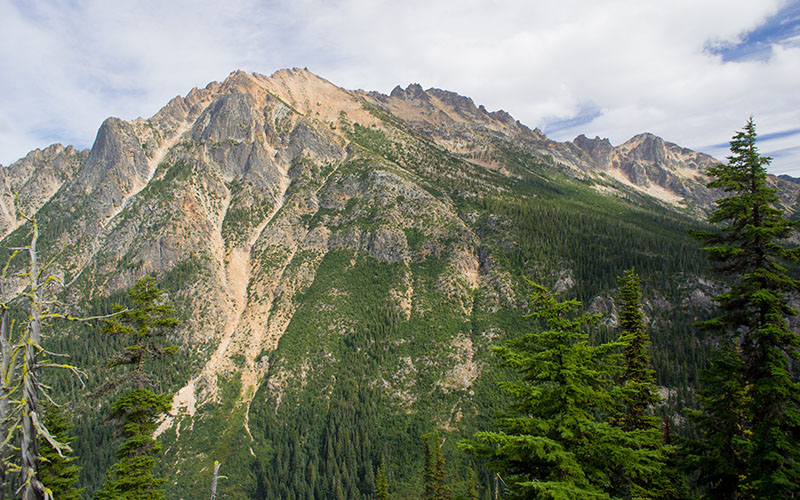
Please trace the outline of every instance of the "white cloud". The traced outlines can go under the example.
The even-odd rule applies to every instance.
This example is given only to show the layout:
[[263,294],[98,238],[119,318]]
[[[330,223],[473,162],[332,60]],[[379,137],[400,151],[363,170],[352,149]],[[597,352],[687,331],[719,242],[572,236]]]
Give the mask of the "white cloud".
[[[703,1],[643,2],[639,0],[550,2],[465,0],[449,1],[309,0],[262,2],[256,0],[145,2],[85,0],[63,9],[60,2],[39,0],[30,4],[0,4],[0,73],[14,77],[0,79],[0,114],[18,130],[17,136],[40,137],[39,147],[56,140],[88,146],[100,122],[109,114],[128,118],[151,115],[172,96],[223,78],[235,67],[265,73],[287,66],[305,66],[340,86],[388,92],[394,85],[414,82],[460,92],[491,109],[504,109],[532,128],[570,119],[590,108],[601,111],[593,121],[558,131],[553,138],[570,139],[579,133],[608,137],[617,145],[638,132],[650,131],[687,147],[703,149],[726,141],[753,113],[762,133],[796,128],[800,120],[800,48],[790,45],[774,47],[771,60],[723,63],[721,57],[703,52],[708,42],[737,42],[742,34],[759,26],[785,4],[777,0],[756,2],[717,0]],[[28,151],[30,143],[14,150],[7,132],[0,130],[0,161],[9,162]],[[800,152],[776,157],[775,167],[785,171],[800,166]]]

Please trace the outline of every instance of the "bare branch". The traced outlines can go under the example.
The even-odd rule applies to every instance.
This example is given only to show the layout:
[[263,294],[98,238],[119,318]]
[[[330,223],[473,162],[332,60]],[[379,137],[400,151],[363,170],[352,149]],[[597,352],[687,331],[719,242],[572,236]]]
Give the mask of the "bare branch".
[[58,441],[50,434],[48,430],[39,419],[38,413],[34,412],[32,416],[34,424],[36,427],[40,435],[45,438],[48,442],[58,454],[59,456],[63,458],[62,452],[73,452],[72,448],[67,444]]
[[47,313],[46,315],[42,315],[42,317],[61,319],[69,321],[78,322],[88,322],[96,320],[106,319],[111,318],[129,311],[126,307],[125,309],[112,313],[104,315],[100,315],[88,317],[81,317],[58,313]]
[[78,377],[78,379],[81,383],[82,387],[85,388],[85,383],[83,378],[87,376],[86,372],[72,365],[63,364],[47,363],[41,363],[38,365],[44,367],[59,368],[68,370]]
[[[63,248],[57,252],[55,256],[43,266],[40,270],[40,276],[50,267],[54,264],[57,258],[60,257],[64,250]],[[51,275],[52,276],[48,276],[47,281],[55,281],[60,282],[60,280]]]

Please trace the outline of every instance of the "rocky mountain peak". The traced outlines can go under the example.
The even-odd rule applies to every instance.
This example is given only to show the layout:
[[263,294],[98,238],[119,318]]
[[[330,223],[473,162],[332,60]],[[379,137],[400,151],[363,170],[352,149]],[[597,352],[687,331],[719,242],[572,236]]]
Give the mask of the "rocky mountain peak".
[[288,110],[295,112],[307,117],[334,124],[333,130],[338,134],[341,132],[334,126],[344,115],[347,120],[365,125],[371,125],[377,122],[375,117],[365,109],[361,100],[354,96],[354,92],[347,91],[304,68],[291,68],[277,71],[268,76],[256,73],[252,74],[261,87],[262,96],[268,96],[276,98],[285,105],[289,106]]
[[57,143],[41,149],[30,151],[26,156],[7,167],[0,166],[0,236],[5,236],[23,221],[18,217],[17,210],[21,210],[30,215],[37,211],[61,188],[64,183],[74,175],[88,155],[88,151],[76,151],[73,146],[67,146]]
[[607,138],[602,139],[597,136],[593,139],[589,139],[583,133],[574,139],[573,142],[576,146],[588,154],[595,161],[601,163],[605,163],[614,149],[613,146]]
[[782,174],[778,176],[779,179],[796,184],[800,184],[800,178],[798,178],[791,176],[787,174]]
[[[449,91],[436,88],[423,89],[421,85],[414,83],[404,88],[396,86],[388,96],[377,92],[359,92],[358,94],[369,103],[407,122],[449,151],[460,154],[491,168],[498,167],[486,151],[477,151],[468,145],[482,143],[490,136],[501,137],[507,140],[523,140],[527,142],[541,141],[546,137],[538,130],[532,130],[518,122],[508,113],[502,110],[490,112],[483,105],[477,106],[471,98]],[[467,145],[467,150],[461,150]]]
[[[325,134],[338,136],[337,141],[349,141],[345,129],[336,126],[343,117],[351,123],[385,130],[385,124],[363,104],[371,104],[404,121],[449,151],[491,168],[500,166],[486,141],[490,137],[520,142],[533,154],[547,157],[583,175],[608,175],[624,184],[671,203],[687,201],[704,206],[712,201],[705,194],[703,172],[707,166],[716,162],[713,158],[670,143],[651,133],[638,134],[616,148],[606,139],[578,136],[570,143],[558,143],[550,140],[537,129],[531,130],[503,110],[490,112],[470,98],[451,91],[434,88],[425,89],[417,82],[404,87],[396,86],[388,96],[375,92],[347,91],[303,68],[280,69],[268,76],[236,69],[220,82],[214,82],[173,99],[152,118],[129,123],[113,118],[106,120],[100,128],[94,146],[81,168],[82,190],[84,194],[99,192],[114,207],[119,207],[128,194],[144,186],[159,164],[156,153],[165,154],[184,132],[190,132],[185,139],[217,147],[208,154],[225,165],[226,175],[245,171],[248,163],[261,165],[281,140],[274,131],[304,117],[328,123]],[[246,153],[241,147],[234,151],[218,148],[226,141],[231,144],[255,144],[260,146]],[[44,161],[32,153],[31,163]],[[232,163],[239,165],[235,170],[228,169]],[[107,188],[100,189],[108,176]]]
[[637,159],[649,161],[662,161],[666,160],[669,150],[677,148],[677,146],[666,141],[660,137],[648,132],[635,135],[621,146],[621,150],[627,151],[629,155]]
[[256,95],[263,90],[254,76],[241,70],[236,70],[229,75],[222,83],[220,87],[220,92],[231,93],[235,92],[252,95]]
[[[285,68],[277,70],[267,77],[270,78],[288,81],[293,79],[304,80],[313,79],[324,80],[323,78],[310,71],[307,67],[302,68],[296,67],[291,68]],[[256,73],[255,75],[264,76]]]
[[313,92],[322,91],[324,88],[342,91],[344,90],[334,85],[329,81],[304,68],[280,69],[268,76],[253,72],[252,76],[271,92],[275,91],[280,87],[295,93],[302,93],[309,97],[313,97]]
[[[514,117],[504,110],[499,110],[492,112],[487,111],[484,105],[478,105],[478,110],[482,113],[489,115],[492,118],[504,123],[508,125],[521,125],[518,121],[513,118]],[[538,129],[535,130],[539,133]]]
[[428,94],[423,89],[421,85],[417,83],[410,84],[404,89],[398,85],[394,88],[390,94],[390,97],[398,99],[411,100],[428,100]]
[[451,91],[443,90],[436,88],[432,88],[427,91],[431,96],[436,98],[443,103],[463,115],[479,115],[479,110],[475,105],[473,100],[470,98]]
[[135,126],[131,123],[117,118],[112,117],[105,120],[99,129],[96,138],[86,161],[79,172],[81,191],[86,194],[98,193],[105,188],[109,189],[113,192],[111,196],[115,204],[121,203],[126,187],[136,183],[143,183],[148,176],[147,166],[149,161],[135,130]]

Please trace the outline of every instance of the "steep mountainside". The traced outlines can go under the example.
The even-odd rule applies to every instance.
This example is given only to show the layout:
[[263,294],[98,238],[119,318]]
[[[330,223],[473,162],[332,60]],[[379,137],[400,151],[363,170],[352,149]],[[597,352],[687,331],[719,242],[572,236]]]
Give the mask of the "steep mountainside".
[[[68,284],[64,299],[82,313],[105,312],[137,278],[153,274],[177,304],[184,320],[177,339],[183,349],[175,361],[156,366],[163,389],[174,392],[173,411],[157,431],[166,444],[162,467],[170,479],[169,498],[194,498],[205,491],[213,462],[220,459],[227,477],[219,493],[227,498],[366,498],[372,493],[375,466],[386,453],[394,486],[401,495],[414,494],[420,465],[419,436],[437,426],[448,439],[445,447],[456,477],[465,460],[454,451],[454,441],[490,421],[504,399],[495,386],[504,374],[488,348],[527,329],[527,277],[550,285],[606,315],[599,337],[613,336],[615,278],[632,265],[645,278],[646,312],[652,325],[656,371],[668,397],[665,413],[686,403],[706,346],[689,325],[706,312],[718,284],[706,279],[704,260],[684,231],[716,196],[704,187],[703,169],[715,160],[644,133],[615,148],[604,140],[579,137],[570,143],[556,143],[500,111],[491,113],[455,93],[412,85],[386,95],[341,89],[305,70],[293,69],[267,76],[240,72],[174,99],[149,120],[105,120],[89,153],[53,145],[3,169],[0,228],[7,234],[3,247],[25,243],[27,227],[13,213],[13,192],[19,192],[22,210],[38,214],[44,259],[57,255],[57,270]],[[105,401],[86,400],[73,380],[57,378],[53,384],[74,398],[79,438],[77,444],[90,494],[100,483],[116,443],[102,422]],[[53,350],[72,353],[74,362],[88,370],[88,391],[112,376],[102,365],[115,342],[78,325],[48,338]],[[775,179],[787,208],[794,209],[800,185]]]

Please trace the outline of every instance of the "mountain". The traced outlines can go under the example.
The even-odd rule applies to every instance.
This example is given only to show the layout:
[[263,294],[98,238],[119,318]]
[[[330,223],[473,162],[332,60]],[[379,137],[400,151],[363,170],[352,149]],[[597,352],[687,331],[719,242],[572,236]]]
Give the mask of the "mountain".
[[72,146],[64,147],[59,144],[54,144],[42,150],[36,149],[9,167],[0,167],[0,235],[5,236],[16,228],[23,222],[23,218],[19,215],[20,211],[28,215],[33,215],[47,202],[76,171],[86,158],[87,152],[78,152]]
[[778,176],[778,178],[786,181],[796,183],[800,183],[800,179],[790,176],[786,174],[783,174]]
[[[571,142],[561,143],[550,140],[537,129],[531,130],[503,111],[489,112],[482,106],[476,107],[471,99],[451,92],[435,89],[424,90],[416,83],[404,89],[398,86],[387,96],[374,92],[360,94],[369,102],[401,119],[448,151],[472,162],[491,168],[501,168],[501,164],[494,160],[488,138],[513,142],[531,153],[550,160],[566,169],[568,174],[577,178],[588,178],[598,182],[598,189],[612,189],[622,195],[629,188],[675,206],[695,209],[702,213],[712,208],[717,195],[706,188],[705,168],[720,162],[709,156],[683,148],[649,133],[639,134],[616,148],[606,139],[589,139],[581,134]],[[778,190],[787,209],[791,209],[796,201],[798,191],[784,181],[789,180],[772,176],[772,186]]]
[[[453,443],[489,423],[505,401],[496,384],[508,375],[488,349],[531,328],[527,313],[528,278],[580,299],[605,317],[600,337],[613,336],[616,277],[633,265],[643,277],[658,380],[669,397],[664,414],[691,403],[698,366],[704,362],[708,346],[690,325],[707,311],[721,285],[708,278],[704,257],[685,233],[720,195],[705,188],[703,169],[716,160],[644,133],[615,148],[607,140],[582,137],[560,144],[516,121],[505,111],[492,112],[455,93],[412,85],[384,94],[343,89],[303,69],[291,69],[268,76],[240,72],[174,99],[150,119],[104,121],[89,152],[53,145],[1,170],[3,248],[25,244],[27,228],[13,207],[38,216],[43,260],[56,257],[56,272],[68,285],[61,298],[82,314],[104,313],[136,279],[153,274],[178,306],[183,322],[176,339],[182,352],[172,363],[155,365],[162,389],[174,392],[173,411],[157,432],[166,445],[162,466],[169,479],[168,498],[193,498],[205,493],[214,460],[222,462],[221,496],[232,498],[363,498],[372,492],[375,468],[386,453],[394,490],[406,497],[414,494],[422,458],[419,436],[435,427],[448,438],[444,449],[456,477],[467,465]],[[52,384],[73,400],[87,495],[99,486],[116,444],[103,420],[106,402],[87,400],[73,380],[56,376]],[[88,391],[113,376],[103,365],[115,343],[88,327],[73,324],[47,339],[55,352],[68,352],[87,372]],[[786,209],[794,211],[800,185],[772,177]]]

